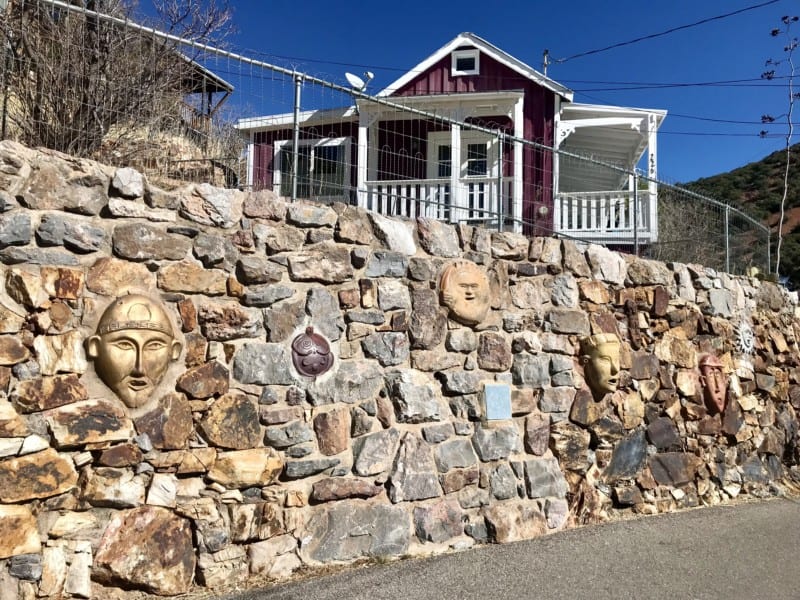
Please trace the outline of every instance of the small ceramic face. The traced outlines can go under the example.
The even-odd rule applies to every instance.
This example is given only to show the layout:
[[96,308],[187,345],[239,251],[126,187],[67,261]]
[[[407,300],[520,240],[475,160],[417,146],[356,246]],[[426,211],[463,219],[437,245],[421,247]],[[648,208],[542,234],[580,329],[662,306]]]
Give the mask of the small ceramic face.
[[722,364],[716,356],[712,355],[707,355],[700,360],[700,372],[701,370],[700,382],[704,389],[704,396],[709,407],[721,413],[725,408],[728,380],[727,376],[724,372]]
[[138,408],[146,404],[168,369],[170,362],[177,359],[182,347],[173,337],[172,326],[163,309],[147,297],[138,295],[131,295],[120,298],[107,308],[100,320],[96,334],[87,340],[87,355],[94,360],[96,372],[103,382],[130,408]]
[[591,390],[594,397],[599,400],[606,394],[616,392],[618,384],[618,375],[620,368],[620,346],[619,341],[614,334],[599,334],[585,339],[582,344],[582,356],[581,361],[584,366],[584,376],[587,384]]
[[449,309],[451,318],[464,324],[477,325],[485,319],[490,307],[489,286],[487,277],[475,264],[468,261],[458,261],[446,267],[441,277],[441,294],[444,305]]

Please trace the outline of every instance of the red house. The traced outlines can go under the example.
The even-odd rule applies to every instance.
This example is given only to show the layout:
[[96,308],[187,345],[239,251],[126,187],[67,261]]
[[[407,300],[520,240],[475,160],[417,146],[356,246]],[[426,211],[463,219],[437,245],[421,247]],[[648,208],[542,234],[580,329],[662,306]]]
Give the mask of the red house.
[[[538,234],[554,232],[594,242],[623,244],[657,239],[656,135],[667,111],[573,103],[573,92],[474,34],[463,32],[373,97],[359,96],[354,106],[340,109],[306,111],[298,113],[297,179],[292,177],[295,158],[292,149],[294,113],[239,120],[237,128],[250,138],[248,184],[257,189],[276,189],[281,195],[351,202],[385,214],[435,217],[453,222],[468,221]],[[631,175],[646,153],[645,185]]]

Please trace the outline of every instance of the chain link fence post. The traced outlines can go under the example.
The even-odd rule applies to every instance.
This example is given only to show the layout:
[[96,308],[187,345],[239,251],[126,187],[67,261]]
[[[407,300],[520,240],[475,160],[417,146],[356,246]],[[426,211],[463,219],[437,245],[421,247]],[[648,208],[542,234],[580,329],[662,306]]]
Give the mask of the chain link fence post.
[[292,171],[292,186],[291,201],[295,202],[297,198],[299,158],[299,117],[301,101],[301,91],[303,79],[303,75],[298,73],[293,74],[294,84],[294,100],[293,123]]
[[503,231],[504,227],[505,215],[503,188],[503,167],[504,133],[499,129],[497,133],[498,159],[497,194],[497,227],[498,231]]
[[730,238],[729,231],[730,207],[726,203],[724,211],[724,231],[725,259],[725,270],[728,274],[731,272],[730,267]]
[[638,189],[638,174],[634,168],[633,175],[633,227],[634,249],[634,256],[639,257],[639,212]]

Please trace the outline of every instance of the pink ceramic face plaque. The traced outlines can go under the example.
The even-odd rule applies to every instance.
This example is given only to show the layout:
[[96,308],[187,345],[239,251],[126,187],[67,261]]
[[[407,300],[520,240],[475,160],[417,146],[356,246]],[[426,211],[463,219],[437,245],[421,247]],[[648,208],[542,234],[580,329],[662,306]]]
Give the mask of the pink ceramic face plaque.
[[725,411],[727,392],[728,378],[723,369],[723,365],[719,359],[714,354],[708,354],[700,358],[699,365],[701,374],[699,379],[704,391],[704,397],[708,408],[715,412],[721,413]]

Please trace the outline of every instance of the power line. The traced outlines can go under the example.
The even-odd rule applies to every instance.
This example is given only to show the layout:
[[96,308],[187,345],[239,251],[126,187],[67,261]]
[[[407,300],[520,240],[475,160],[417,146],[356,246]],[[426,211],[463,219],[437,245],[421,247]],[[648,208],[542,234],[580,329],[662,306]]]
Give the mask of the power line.
[[788,88],[791,84],[777,84],[763,83],[759,84],[755,83],[729,84],[699,83],[678,83],[674,84],[668,84],[616,87],[592,88],[581,89],[577,88],[573,89],[574,92],[582,92],[623,91],[629,91],[655,89],[670,89],[694,87],[720,87],[743,88],[774,89],[779,89]]
[[747,7],[731,12],[704,19],[691,23],[679,26],[657,33],[639,37],[628,41],[616,43],[605,47],[587,51],[580,53],[561,59],[557,59],[551,62],[560,64],[578,58],[603,52],[647,40],[652,39],[697,26],[760,8],[779,2],[781,0],[769,0],[769,1]]
[[[721,85],[764,81],[764,79],[760,78],[752,78],[703,82],[674,82],[630,81],[613,81],[591,80],[583,80],[565,79],[559,80],[563,83],[593,84],[598,85],[638,85],[649,86],[672,85]],[[774,76],[770,81],[785,79],[791,79],[791,76]]]
[[786,125],[786,123],[777,120],[773,122],[766,123],[761,121],[748,121],[742,120],[724,119],[705,117],[669,112],[669,117],[675,117],[695,120],[728,124],[742,124],[766,126]]
[[782,138],[786,135],[775,133],[762,136],[757,133],[728,133],[722,132],[718,133],[712,132],[704,132],[666,131],[659,129],[658,134],[691,136],[710,137],[746,137],[763,139],[764,138]]

